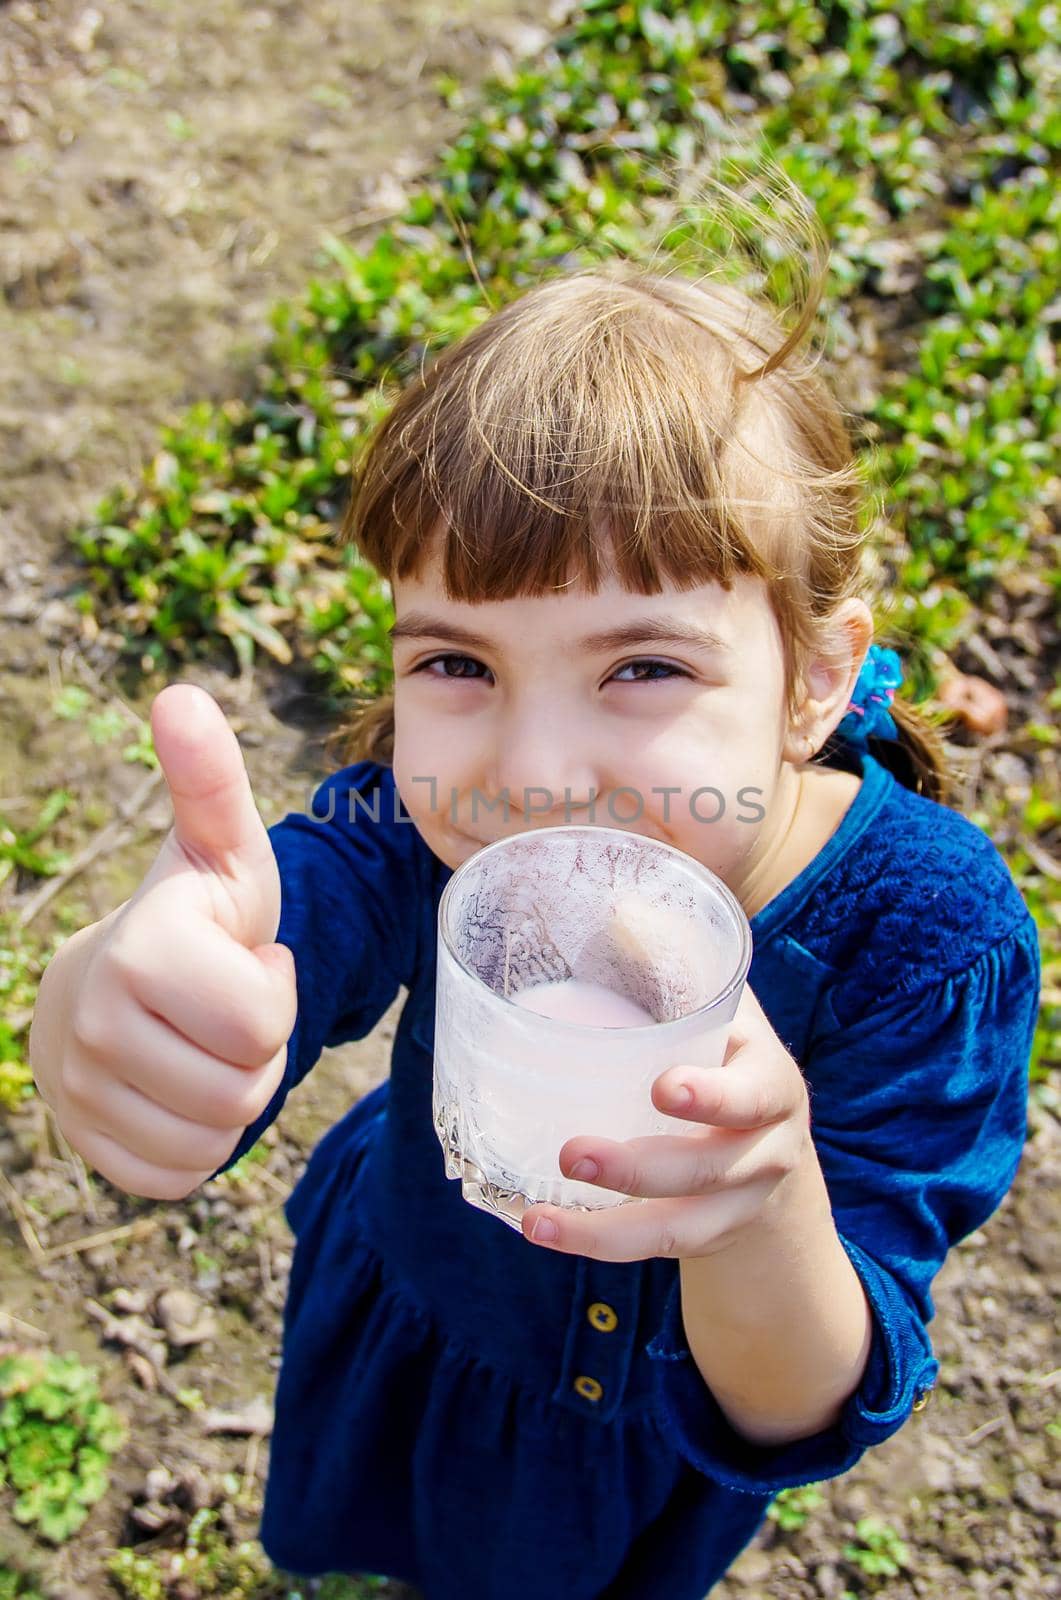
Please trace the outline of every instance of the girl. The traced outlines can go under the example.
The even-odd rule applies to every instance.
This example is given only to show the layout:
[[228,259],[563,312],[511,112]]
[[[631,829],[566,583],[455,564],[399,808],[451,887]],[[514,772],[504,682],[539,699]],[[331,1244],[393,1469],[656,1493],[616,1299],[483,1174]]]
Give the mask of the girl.
[[[802,348],[825,280],[823,264],[795,331],[736,288],[614,264],[549,279],[491,316],[410,384],[363,454],[345,531],[394,587],[394,695],[355,718],[350,763],[268,834],[283,890],[277,940],[294,954],[298,1005],[279,1085],[218,1171],[252,1146],[327,1046],[366,1036],[405,987],[390,1076],[323,1138],[286,1207],[296,1237],[261,1540],[276,1564],[302,1574],[372,1571],[412,1582],[431,1600],[700,1600],[753,1537],[778,1490],[842,1474],[925,1403],[939,1371],[928,1337],[932,1282],[951,1246],[990,1217],[1014,1179],[1025,1131],[1027,1066],[1039,992],[1036,930],[998,853],[979,829],[944,805],[944,771],[932,727],[895,695],[898,659],[875,644],[862,582],[862,491],[840,410]],[[752,919],[754,962],[721,1070],[672,1067],[653,1086],[655,1103],[692,1123],[688,1135],[612,1143],[587,1131],[562,1149],[561,1170],[633,1197],[612,1211],[527,1210],[520,1234],[465,1202],[445,1172],[430,1113],[438,898],[455,867],[500,835],[575,820],[628,827],[675,845],[723,876]],[[169,688],[155,704],[155,738],[170,780],[186,866],[237,861],[224,819],[243,776],[235,740],[198,690]],[[96,1162],[138,1142],[100,1100],[92,1116],[63,1129]],[[176,1075],[151,1066],[150,1099],[177,1109]],[[237,873],[264,883],[264,854],[247,851]],[[207,1049],[205,967],[195,1045]]]
[[[312,985],[292,1041],[287,1091],[328,1043],[367,1034],[403,984],[408,989],[389,1078],[323,1140],[287,1209],[296,1239],[263,1539],[274,1561],[299,1572],[370,1570],[411,1579],[432,1599],[699,1600],[755,1532],[776,1490],[843,1472],[922,1404],[939,1371],[929,1346],[930,1284],[950,1245],[984,1221],[1012,1183],[1024,1134],[1027,1065],[1038,991],[1036,931],[995,849],[976,827],[945,808],[932,738],[894,693],[896,658],[868,650],[873,620],[858,594],[860,497],[842,420],[819,377],[761,311],[732,290],[619,267],[550,281],[495,314],[408,388],[364,455],[345,531],[394,586],[394,697],[355,726],[354,765],[327,782],[313,806],[329,823],[292,817],[271,832],[286,899],[279,935]],[[643,1199],[608,1212],[528,1211],[522,1237],[465,1203],[444,1174],[430,1115],[435,915],[450,871],[499,834],[583,819],[629,826],[678,846],[723,876],[751,917],[756,955],[724,1071],[664,1074],[656,1100],[703,1124],[703,1140],[570,1141],[560,1164],[595,1161],[599,1183]],[[279,1099],[233,1152],[244,1150],[279,1109]],[[688,802],[706,784],[726,799],[719,804]],[[761,822],[736,800],[756,789]],[[395,790],[414,827],[396,823]]]

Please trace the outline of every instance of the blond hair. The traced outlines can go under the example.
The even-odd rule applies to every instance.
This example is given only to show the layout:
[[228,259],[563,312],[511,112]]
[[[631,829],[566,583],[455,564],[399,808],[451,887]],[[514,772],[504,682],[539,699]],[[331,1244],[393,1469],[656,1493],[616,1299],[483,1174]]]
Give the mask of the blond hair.
[[[388,581],[416,574],[429,554],[437,555],[449,597],[472,602],[539,594],[612,575],[631,592],[659,593],[665,579],[682,588],[715,581],[728,588],[739,573],[764,579],[783,642],[790,713],[798,707],[803,666],[842,601],[863,591],[868,497],[842,413],[805,346],[823,293],[829,257],[815,221],[807,292],[790,332],[770,305],[733,283],[615,260],[544,278],[443,351],[406,388],[365,445],[341,532]],[[895,701],[899,742],[874,741],[873,751],[907,785],[942,800],[948,776],[934,725],[907,702]],[[393,759],[393,699],[388,696],[359,706],[337,734],[345,759]]]

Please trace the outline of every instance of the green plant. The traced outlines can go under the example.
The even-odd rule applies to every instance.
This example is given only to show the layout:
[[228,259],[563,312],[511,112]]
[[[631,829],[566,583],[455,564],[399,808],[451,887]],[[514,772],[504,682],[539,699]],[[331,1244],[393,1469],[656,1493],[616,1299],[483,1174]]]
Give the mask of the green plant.
[[165,1600],[165,1590],[162,1575],[156,1560],[149,1556],[138,1555],[130,1548],[119,1548],[108,1560],[107,1569],[120,1593],[129,1600]]
[[[216,1510],[207,1508],[195,1513],[186,1529],[183,1548],[142,1555],[129,1548],[119,1549],[109,1560],[108,1571],[124,1600],[166,1600],[175,1593],[200,1597],[223,1596],[225,1600],[304,1600],[304,1581],[282,1573],[271,1565],[257,1541],[233,1541]],[[315,1600],[364,1600],[388,1586],[386,1578],[329,1575],[313,1588]]]
[[42,1537],[55,1545],[64,1542],[84,1523],[90,1509],[106,1492],[108,1461],[124,1440],[125,1428],[111,1408],[99,1398],[96,1372],[82,1365],[75,1355],[59,1356],[49,1352],[26,1352],[0,1359],[0,1486],[9,1486],[17,1493],[12,1512],[17,1522],[36,1525]]
[[785,1531],[800,1530],[808,1521],[811,1513],[825,1504],[825,1499],[815,1484],[781,1490],[768,1507],[767,1516]]
[[0,1600],[44,1600],[34,1578],[0,1563]]
[[70,807],[74,798],[71,792],[60,788],[51,792],[41,806],[37,822],[22,831],[16,830],[0,813],[0,886],[17,867],[38,876],[52,876],[61,871],[69,862],[69,855],[61,850],[45,854],[33,848],[43,836]]
[[221,1183],[229,1183],[238,1188],[243,1186],[253,1178],[253,1168],[268,1162],[270,1154],[270,1144],[263,1137],[253,1145],[230,1167],[218,1177],[217,1181]]
[[25,1056],[25,1039],[41,974],[48,960],[65,936],[60,934],[48,949],[18,925],[13,913],[0,912],[0,1109],[15,1110],[34,1094],[33,1077]]
[[25,1059],[20,1044],[16,1043],[12,1029],[0,1019],[0,1107],[10,1111],[16,1109],[33,1096],[34,1086],[32,1071]]
[[1047,326],[1050,289],[1061,271],[1061,199],[1043,171],[994,192],[976,190],[974,203],[953,212],[950,229],[925,244],[920,298],[930,317],[918,346],[916,367],[890,383],[876,404],[874,415],[885,427],[880,462],[893,491],[892,517],[907,533],[912,554],[903,572],[904,587],[918,593],[941,578],[979,599],[996,576],[1024,552],[1029,522],[1050,497],[1050,441],[1061,421],[1056,370]]
[[[88,717],[86,723],[89,736],[95,744],[106,744],[130,732],[130,717],[115,705],[110,705]],[[66,685],[52,698],[52,713],[65,720],[85,720],[93,697],[80,685]],[[122,759],[127,762],[136,761],[153,768],[158,766],[149,724],[144,718],[134,718],[135,739],[122,747]]]
[[890,1525],[878,1518],[870,1516],[860,1519],[856,1525],[857,1542],[847,1542],[843,1548],[844,1558],[854,1563],[868,1578],[898,1577],[902,1569],[909,1566],[909,1551],[899,1535]]

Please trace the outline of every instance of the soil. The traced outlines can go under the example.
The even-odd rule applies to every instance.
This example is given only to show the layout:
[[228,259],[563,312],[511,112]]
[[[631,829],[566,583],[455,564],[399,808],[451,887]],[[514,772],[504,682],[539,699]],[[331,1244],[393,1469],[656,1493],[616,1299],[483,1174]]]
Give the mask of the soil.
[[[52,790],[65,786],[77,800],[47,836],[52,847],[97,852],[29,922],[41,937],[98,919],[133,891],[171,824],[165,789],[121,752],[159,685],[121,685],[110,663],[86,649],[62,597],[76,571],[65,538],[118,480],[134,480],[166,421],[188,402],[240,393],[268,336],[267,309],[325,267],[320,238],[328,231],[356,245],[393,212],[461,124],[431,86],[442,71],[473,88],[503,55],[532,52],[548,19],[530,0],[298,1],[113,0],[105,7],[0,0],[0,533],[0,718],[0,814],[27,828]],[[240,1188],[216,1183],[179,1206],[130,1198],[83,1169],[39,1101],[0,1121],[0,1164],[12,1182],[0,1218],[0,1350],[36,1344],[76,1353],[100,1371],[104,1394],[130,1425],[107,1492],[78,1535],[56,1553],[34,1543],[0,1503],[0,1563],[39,1572],[49,1597],[79,1600],[112,1594],[104,1563],[117,1545],[175,1549],[196,1505],[217,1506],[233,1537],[254,1537],[268,1452],[267,1424],[249,1412],[245,1432],[209,1430],[215,1414],[271,1401],[291,1240],[280,1207],[321,1133],[385,1074],[399,1003],[366,1041],[326,1055],[268,1135],[268,1158]],[[796,1532],[769,1523],[713,1595],[794,1599],[880,1591],[895,1599],[983,1596],[1029,1600],[1061,1594],[1055,1531],[1061,1500],[1057,1429],[1056,1232],[1061,1140],[1053,1111],[1034,1104],[1022,1171],[998,1214],[953,1252],[936,1284],[935,1348],[944,1371],[926,1409],[842,1479],[823,1484],[824,1505]],[[309,684],[267,669],[237,681],[223,664],[186,673],[216,696],[238,732],[266,823],[304,807],[329,765],[321,700]],[[968,772],[969,806],[1007,797],[1015,810],[1038,770],[1003,738],[953,747]],[[910,1554],[901,1575],[876,1585],[843,1552],[861,1516],[879,1516],[903,1536]],[[211,1335],[182,1346],[159,1306],[159,1293],[182,1288],[217,1319]],[[1041,723],[1046,677],[1030,647],[999,685]],[[96,738],[87,716],[62,721],[52,709],[57,692],[76,683],[127,732]],[[0,888],[1,903],[26,913],[42,882],[17,873]],[[87,1237],[133,1223],[144,1230],[85,1247]]]

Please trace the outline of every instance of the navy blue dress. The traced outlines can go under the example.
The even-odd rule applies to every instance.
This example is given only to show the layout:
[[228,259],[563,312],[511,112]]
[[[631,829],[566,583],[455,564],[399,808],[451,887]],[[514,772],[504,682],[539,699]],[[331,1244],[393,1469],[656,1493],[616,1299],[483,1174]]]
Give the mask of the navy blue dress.
[[296,1242],[284,1319],[283,1351],[261,1538],[274,1563],[299,1574],[372,1572],[410,1581],[432,1600],[700,1600],[755,1534],[776,1491],[841,1474],[901,1426],[939,1374],[925,1326],[935,1313],[929,1287],[951,1246],[990,1217],[1013,1182],[1026,1132],[1027,1068],[1039,996],[1037,931],[994,844],[968,819],[901,787],[880,763],[849,753],[863,784],[837,830],[812,863],[753,919],[752,987],[777,1034],[802,1067],[811,1089],[812,1132],[839,1234],[873,1307],[873,1339],[866,1373],[835,1427],[778,1448],[753,1445],[731,1427],[700,1376],[683,1334],[676,1260],[614,1264],[537,1249],[500,1221],[467,1204],[445,1170],[431,1115],[437,905],[450,871],[427,848],[398,798],[389,768],[364,761],[337,772],[318,789],[310,816],[290,814],[270,831],[283,885],[279,938],[295,953],[299,1006],[283,1084],[263,1116],[246,1130],[227,1167],[254,1143],[325,1048],[367,1035],[404,986],[408,991],[393,1047],[391,1074],[321,1139],[285,1208]]

